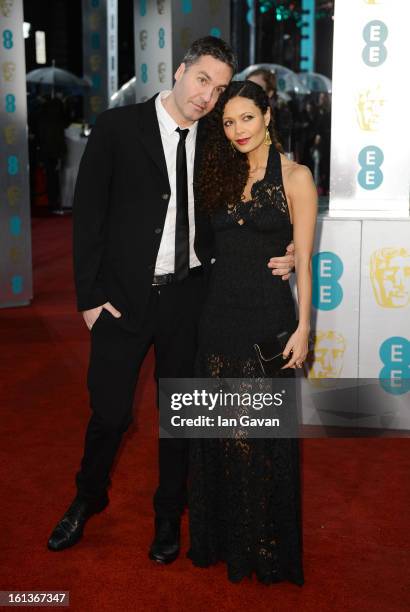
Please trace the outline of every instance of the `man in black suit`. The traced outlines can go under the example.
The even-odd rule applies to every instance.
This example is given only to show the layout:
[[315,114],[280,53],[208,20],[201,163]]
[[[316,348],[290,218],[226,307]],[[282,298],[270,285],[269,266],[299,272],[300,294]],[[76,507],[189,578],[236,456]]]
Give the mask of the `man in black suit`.
[[[219,38],[207,37],[193,43],[175,74],[175,84],[172,92],[163,92],[145,103],[112,109],[100,114],[90,136],[80,166],[74,200],[74,269],[78,308],[91,332],[91,350],[88,374],[88,386],[92,413],[85,436],[85,447],[80,469],[76,476],[77,495],[49,538],[49,550],[61,550],[73,545],[81,538],[86,521],[108,505],[107,489],[110,483],[110,471],[123,434],[132,422],[132,406],[139,369],[149,347],[154,343],[156,359],[156,378],[187,378],[193,376],[197,322],[206,291],[206,277],[211,265],[213,235],[207,216],[194,204],[193,181],[200,160],[201,142],[206,134],[201,119],[212,110],[220,94],[228,85],[235,70],[235,58],[229,46]],[[161,438],[159,442],[159,484],[154,496],[155,534],[149,553],[150,558],[161,563],[171,563],[179,554],[180,517],[186,503],[187,440]],[[271,263],[274,272],[286,277],[293,265],[293,254]]]

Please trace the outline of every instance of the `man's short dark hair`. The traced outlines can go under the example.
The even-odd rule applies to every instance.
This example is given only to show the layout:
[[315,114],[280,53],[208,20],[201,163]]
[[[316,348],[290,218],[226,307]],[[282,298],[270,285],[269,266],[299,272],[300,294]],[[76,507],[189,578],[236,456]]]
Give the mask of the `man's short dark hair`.
[[212,36],[206,36],[193,42],[187,51],[182,61],[185,65],[188,68],[199,60],[201,56],[208,55],[230,66],[234,74],[237,69],[237,61],[234,52],[228,44],[220,38]]

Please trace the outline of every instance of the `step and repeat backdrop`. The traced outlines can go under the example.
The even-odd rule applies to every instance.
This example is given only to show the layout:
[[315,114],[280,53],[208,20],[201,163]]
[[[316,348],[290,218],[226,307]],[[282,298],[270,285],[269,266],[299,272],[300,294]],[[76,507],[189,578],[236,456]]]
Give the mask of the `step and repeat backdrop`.
[[195,0],[135,0],[134,9],[134,34],[136,80],[135,85],[137,102],[145,101],[159,91],[172,88],[174,72],[180,64],[186,50],[195,39],[208,35],[212,35],[230,40],[230,3],[223,0],[204,0],[200,2]]
[[32,272],[29,180],[25,52],[23,34],[23,0],[0,1],[0,307],[24,305],[29,303],[32,298]]
[[312,266],[313,276],[313,295],[310,350],[301,381],[303,398],[302,407],[304,423],[350,427],[366,427],[388,429],[410,429],[410,219],[395,220],[391,219],[339,219],[322,215],[318,221]]
[[[313,301],[311,345],[302,383],[309,386],[303,406],[304,423],[326,423],[326,410],[319,414],[312,402],[312,384],[319,391],[329,391],[328,381],[360,380],[378,382],[378,397],[373,400],[389,407],[387,413],[364,414],[360,424],[369,427],[410,428],[410,243],[409,188],[410,148],[408,144],[405,105],[409,95],[410,84],[403,67],[403,61],[408,55],[410,38],[406,33],[406,23],[395,3],[388,0],[336,0],[334,47],[330,211],[319,218],[313,261]],[[0,71],[1,89],[0,129],[1,150],[0,263],[0,307],[27,304],[32,296],[25,73],[22,0],[0,1],[1,31]],[[192,0],[135,0],[134,11],[136,102],[144,101],[159,91],[172,88],[173,75],[190,43],[197,38],[210,34],[229,40],[229,2],[214,0],[199,2]],[[83,0],[84,71],[92,83],[89,99],[90,120],[108,106],[109,97],[115,91],[117,75],[116,0]],[[351,410],[340,414],[340,425],[357,424],[357,410],[367,402],[360,401],[362,389],[358,389],[344,405]]]
[[[319,219],[313,266],[314,283],[311,350],[305,373],[304,387],[311,391],[312,385],[327,392],[329,379],[337,379],[348,389],[349,379],[363,381],[363,385],[350,384],[351,391],[339,412],[339,425],[346,426],[380,427],[410,429],[410,221],[409,217],[410,153],[407,136],[408,122],[405,104],[410,92],[410,81],[404,77],[404,64],[410,50],[406,21],[397,3],[386,0],[335,0],[332,95],[331,174],[329,213]],[[305,422],[327,423],[326,409],[318,412],[306,401],[303,406]],[[357,415],[361,410],[364,416],[358,420]]]
[[82,27],[83,71],[91,86],[85,97],[85,118],[89,123],[94,124],[97,115],[108,107],[110,98],[118,90],[118,5],[117,0],[82,0]]
[[333,53],[331,150],[331,184],[330,213],[339,216],[354,216],[409,217],[410,149],[408,145],[409,122],[406,108],[410,93],[410,81],[406,75],[410,46],[406,3],[392,0],[336,0],[335,7]]

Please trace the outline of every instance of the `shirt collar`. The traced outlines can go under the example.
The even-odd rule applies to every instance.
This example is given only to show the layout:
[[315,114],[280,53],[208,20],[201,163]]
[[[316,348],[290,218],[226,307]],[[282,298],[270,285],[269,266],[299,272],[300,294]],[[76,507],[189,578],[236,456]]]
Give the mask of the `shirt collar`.
[[[166,98],[171,92],[171,90],[165,90],[160,92],[156,98],[155,102],[158,119],[161,126],[166,132],[169,136],[176,131],[175,130],[179,127],[178,125],[165,108],[162,103],[162,100]],[[188,128],[183,129],[189,129],[189,133],[186,138],[194,137],[197,131],[198,121],[197,121]]]

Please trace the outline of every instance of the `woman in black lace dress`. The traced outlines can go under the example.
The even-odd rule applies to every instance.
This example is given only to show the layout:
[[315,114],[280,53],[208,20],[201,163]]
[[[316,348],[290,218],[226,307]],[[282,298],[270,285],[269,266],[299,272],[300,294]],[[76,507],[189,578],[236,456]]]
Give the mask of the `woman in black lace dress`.
[[[261,378],[261,373],[253,347],[254,343],[272,340],[283,330],[295,330],[282,353],[291,358],[280,372],[284,376],[294,376],[294,367],[300,367],[306,356],[310,321],[311,283],[311,261],[317,204],[316,190],[309,169],[288,160],[280,151],[280,146],[276,141],[270,115],[269,101],[262,88],[251,82],[233,82],[220,98],[214,113],[215,124],[210,131],[204,154],[198,186],[202,206],[208,210],[215,233],[215,257],[209,289],[200,324],[196,377]],[[303,585],[299,456],[299,440],[293,438],[255,439],[215,439],[191,439],[189,506],[191,544],[188,556],[196,566],[206,567],[219,561],[226,561],[229,579],[235,583],[254,573],[265,584],[286,580]],[[298,327],[289,283],[272,274],[266,265],[273,252],[280,255],[294,238],[299,310]]]

